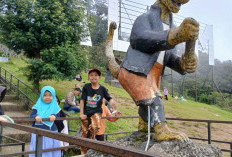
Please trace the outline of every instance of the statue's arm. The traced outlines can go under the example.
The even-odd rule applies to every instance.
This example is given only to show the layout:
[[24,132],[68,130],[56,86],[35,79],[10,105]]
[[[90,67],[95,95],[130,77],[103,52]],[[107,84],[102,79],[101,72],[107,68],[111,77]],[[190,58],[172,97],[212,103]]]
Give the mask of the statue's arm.
[[185,69],[184,71],[181,67],[181,57],[175,54],[175,49],[171,50],[170,50],[166,52],[165,60],[166,64],[166,66],[179,73],[183,75],[186,74]]
[[139,16],[136,20],[133,26],[130,39],[130,44],[132,48],[138,50],[142,52],[149,53],[154,53],[160,51],[166,50],[174,48],[174,46],[170,45],[168,41],[169,30],[163,31],[156,31],[151,29],[151,25],[147,16]]

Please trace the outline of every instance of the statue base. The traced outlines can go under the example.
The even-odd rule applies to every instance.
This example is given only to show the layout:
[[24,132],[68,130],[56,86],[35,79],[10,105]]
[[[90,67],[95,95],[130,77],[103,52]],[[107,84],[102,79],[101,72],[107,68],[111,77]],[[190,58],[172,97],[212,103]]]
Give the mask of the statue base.
[[[168,157],[191,157],[195,156],[200,157],[222,157],[222,153],[220,149],[216,146],[212,144],[199,143],[192,141],[191,140],[187,142],[175,141],[169,141],[155,142],[151,136],[151,141],[148,150],[148,152],[153,153],[154,151],[154,155],[158,155]],[[146,134],[141,133],[137,132],[134,132],[133,134],[114,141],[110,141],[110,143],[124,147],[128,147],[137,149],[142,150],[144,150],[146,145],[146,141],[147,139]],[[105,154],[92,150],[88,150],[88,152],[85,157],[113,157],[113,155]]]

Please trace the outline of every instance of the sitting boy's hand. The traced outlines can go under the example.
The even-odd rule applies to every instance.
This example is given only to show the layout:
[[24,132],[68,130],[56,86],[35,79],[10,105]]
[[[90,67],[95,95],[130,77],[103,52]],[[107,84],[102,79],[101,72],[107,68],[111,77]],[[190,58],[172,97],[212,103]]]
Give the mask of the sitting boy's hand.
[[122,113],[121,112],[117,112],[116,111],[115,116],[121,116]]
[[49,117],[50,121],[55,121],[56,117],[53,115],[52,115]]
[[0,121],[4,122],[8,122],[6,121],[8,120],[0,116]]
[[81,114],[80,116],[81,120],[83,120],[87,119],[87,116],[85,114]]
[[42,118],[38,115],[35,117],[36,123],[40,123],[42,120]]

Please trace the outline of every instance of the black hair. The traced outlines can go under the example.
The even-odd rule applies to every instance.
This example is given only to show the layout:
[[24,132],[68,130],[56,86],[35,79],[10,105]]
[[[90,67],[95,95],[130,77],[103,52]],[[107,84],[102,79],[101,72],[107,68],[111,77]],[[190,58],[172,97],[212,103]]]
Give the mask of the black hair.
[[75,88],[74,90],[82,92],[80,88]]
[[60,104],[60,100],[58,96],[56,94],[56,98],[58,105]]

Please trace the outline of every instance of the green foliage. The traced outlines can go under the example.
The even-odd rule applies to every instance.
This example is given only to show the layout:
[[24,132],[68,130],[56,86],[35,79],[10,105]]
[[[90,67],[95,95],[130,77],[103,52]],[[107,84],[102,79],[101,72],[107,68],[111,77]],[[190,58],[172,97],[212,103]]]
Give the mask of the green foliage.
[[[0,62],[0,66],[1,66],[10,72],[15,76],[20,78],[23,82],[27,82],[27,76],[26,78],[25,74],[27,71],[26,67],[29,65],[27,63],[28,59],[26,58],[21,57],[17,58],[13,57],[12,60],[12,62]],[[28,84],[30,86],[32,85],[29,81]]]
[[29,71],[28,75],[29,80],[34,82],[35,85],[36,83],[36,87],[38,87],[38,83],[40,80],[53,79],[57,79],[55,80],[62,79],[70,79],[70,80],[74,77],[77,72],[83,70],[85,67],[85,63],[86,59],[84,54],[75,52],[73,48],[69,48],[57,47],[56,48],[52,48],[48,50],[44,50],[41,54],[41,59],[33,59],[29,60],[29,65],[28,69]]
[[61,0],[37,1],[31,0],[1,0],[0,5],[0,21],[1,39],[3,43],[11,49],[15,51],[19,52],[23,51],[25,55],[31,58],[39,58],[41,50],[49,49],[55,46],[59,45],[74,44],[79,45],[81,37],[85,36],[84,26],[81,23],[85,17],[84,8],[80,6],[85,6],[85,2],[80,0],[76,1],[72,0],[65,1]]
[[[208,58],[208,54],[199,51],[199,63],[198,68],[196,73],[191,74],[187,74],[184,76],[180,75],[179,73],[173,72],[173,79],[171,76],[171,70],[168,68],[165,69],[165,73],[163,79],[163,84],[171,89],[170,85],[173,81],[174,91],[174,95],[181,96],[183,95],[184,97],[189,99],[194,100],[197,93],[197,101],[208,104],[220,106],[221,108],[232,110],[232,101],[231,97],[232,91],[232,84],[231,80],[232,74],[232,61],[221,62],[215,58],[215,65],[213,66],[208,65],[209,61]],[[226,100],[223,99],[225,96]],[[214,84],[212,80],[214,80]],[[222,94],[219,93],[222,92]]]
[[23,52],[27,57],[32,58],[29,62],[28,72],[29,80],[33,80],[33,83],[37,89],[40,83],[38,82],[44,79],[71,79],[77,72],[85,68],[86,62],[85,56],[81,52],[80,45],[79,45],[81,38],[84,38],[88,34],[83,23],[84,19],[88,17],[85,14],[86,0],[65,0],[67,1],[59,0],[40,1],[32,0],[2,0],[0,3],[0,36],[1,42],[11,49],[19,53]]
[[99,1],[90,9],[95,11],[92,13],[91,14],[94,21],[94,25],[92,25],[91,38],[93,45],[97,46],[97,45],[102,43],[105,42],[107,34],[107,26],[108,20],[107,22],[108,9],[106,3]]
[[0,51],[0,57],[4,56],[4,51]]
[[232,78],[231,80],[232,76],[232,62],[231,60],[223,62],[218,61],[220,60],[215,60],[215,65],[216,65],[214,69],[214,72],[215,80],[217,83],[220,89],[223,93],[228,93],[232,94]]
[[106,44],[102,43],[96,46],[92,46],[92,48],[90,48],[89,55],[89,66],[90,70],[92,68],[97,68],[103,72],[104,73],[106,73],[106,69],[108,68],[108,61],[105,54],[105,45]]

